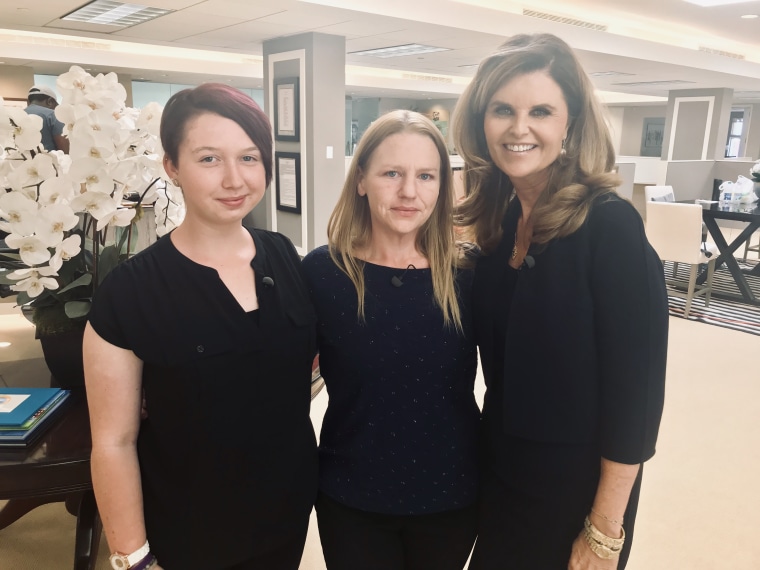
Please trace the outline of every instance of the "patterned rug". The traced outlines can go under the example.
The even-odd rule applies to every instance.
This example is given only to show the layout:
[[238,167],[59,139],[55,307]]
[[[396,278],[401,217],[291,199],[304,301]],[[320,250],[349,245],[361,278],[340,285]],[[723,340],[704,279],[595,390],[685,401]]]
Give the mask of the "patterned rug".
[[[760,336],[760,306],[755,306],[735,301],[716,298],[715,294],[728,293],[738,295],[739,291],[729,271],[723,266],[715,272],[713,279],[713,295],[710,301],[709,307],[705,307],[704,296],[694,297],[687,320],[706,323]],[[686,300],[679,297],[669,296],[669,312],[671,316],[683,318],[684,308]],[[760,277],[746,276],[748,282],[756,298],[760,299]],[[677,279],[688,280],[688,265],[679,263]],[[665,276],[672,277],[673,264],[670,262],[665,262]],[[739,262],[740,267],[744,269],[751,269],[753,265]]]

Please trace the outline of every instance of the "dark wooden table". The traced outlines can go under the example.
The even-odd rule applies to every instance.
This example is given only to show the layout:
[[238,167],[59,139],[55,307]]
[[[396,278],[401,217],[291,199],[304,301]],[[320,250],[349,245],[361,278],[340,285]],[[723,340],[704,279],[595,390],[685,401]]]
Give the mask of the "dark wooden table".
[[102,527],[98,514],[92,489],[90,470],[91,439],[86,399],[83,392],[74,392],[66,407],[49,428],[32,447],[25,449],[0,449],[0,499],[9,499],[8,503],[0,512],[0,529],[4,528],[34,508],[47,503],[65,501],[68,510],[77,516],[74,570],[94,570]]
[[[747,241],[760,227],[760,202],[748,205],[719,203],[713,204],[703,204],[703,220],[720,253],[716,261],[716,269],[725,263],[739,289],[740,295],[713,291],[713,295],[727,298],[755,305],[760,305],[760,300],[753,293],[745,277],[745,273],[755,276],[760,276],[760,263],[750,270],[741,270],[734,256],[735,251]],[[742,231],[731,243],[727,243],[721,230],[718,225],[717,220],[727,220],[743,222],[747,224]],[[706,280],[706,272],[702,272],[696,281],[701,284]]]

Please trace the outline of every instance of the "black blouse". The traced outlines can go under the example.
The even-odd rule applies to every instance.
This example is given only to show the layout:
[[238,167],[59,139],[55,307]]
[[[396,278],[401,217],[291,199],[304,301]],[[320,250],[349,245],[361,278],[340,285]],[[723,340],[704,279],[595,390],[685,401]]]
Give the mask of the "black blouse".
[[140,426],[137,446],[142,478],[147,535],[153,551],[165,568],[209,569],[226,567],[255,555],[258,550],[270,547],[288,526],[308,515],[315,498],[317,483],[316,443],[309,416],[311,363],[316,349],[315,315],[300,275],[300,261],[291,243],[279,234],[252,229],[257,254],[253,260],[260,310],[246,313],[212,268],[197,264],[177,251],[168,236],[114,269],[97,291],[89,321],[100,336],[114,345],[133,351],[143,362],[143,383],[149,416]]
[[[398,269],[365,263],[365,323],[358,322],[356,287],[331,259],[326,246],[312,251],[302,262],[318,315],[318,337],[321,369],[330,398],[320,437],[320,490],[347,506],[371,512],[398,515],[426,514],[465,507],[475,502],[477,491],[477,437],[480,413],[473,392],[478,357],[472,334],[470,299],[472,271],[459,271],[457,277],[463,333],[444,325],[441,309],[434,302],[431,269]],[[401,286],[393,285],[392,278],[402,276]]]

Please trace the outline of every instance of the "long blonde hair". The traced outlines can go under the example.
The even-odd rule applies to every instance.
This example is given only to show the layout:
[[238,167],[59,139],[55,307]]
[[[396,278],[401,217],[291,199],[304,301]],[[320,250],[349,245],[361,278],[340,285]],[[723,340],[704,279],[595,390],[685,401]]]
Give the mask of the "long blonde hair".
[[560,87],[569,111],[569,123],[564,155],[551,164],[548,183],[532,210],[533,243],[542,244],[574,233],[584,223],[595,197],[612,192],[621,182],[612,172],[615,162],[615,153],[602,110],[595,96],[593,86],[570,47],[555,35],[543,34],[517,35],[506,41],[497,52],[482,61],[475,76],[458,102],[453,120],[453,132],[457,150],[464,160],[464,179],[466,198],[456,209],[455,224],[470,228],[479,246],[487,253],[497,245],[501,237],[501,222],[514,191],[511,181],[494,163],[489,154],[484,131],[484,119],[487,106],[496,91],[515,77],[544,70]]
[[418,231],[416,245],[419,252],[426,257],[430,266],[435,300],[442,311],[446,326],[453,324],[461,331],[461,321],[455,279],[457,260],[453,223],[454,194],[451,171],[446,143],[436,126],[423,115],[412,111],[396,110],[379,117],[366,131],[359,142],[345,181],[341,195],[328,221],[328,242],[330,255],[338,267],[345,272],[355,286],[358,300],[358,319],[364,320],[365,283],[363,270],[365,262],[356,256],[356,252],[368,247],[372,236],[371,214],[367,198],[358,195],[358,186],[377,147],[390,136],[400,133],[412,133],[426,136],[434,142],[440,157],[439,193],[433,213]]

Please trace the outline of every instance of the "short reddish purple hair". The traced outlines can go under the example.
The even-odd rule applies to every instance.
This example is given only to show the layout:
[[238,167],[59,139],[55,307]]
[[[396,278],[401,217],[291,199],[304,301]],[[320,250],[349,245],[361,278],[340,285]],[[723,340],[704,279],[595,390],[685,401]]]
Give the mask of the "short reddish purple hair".
[[269,118],[249,96],[237,89],[221,83],[205,83],[195,88],[182,90],[174,94],[167,102],[162,115],[160,127],[160,138],[165,153],[174,165],[178,164],[179,147],[184,138],[187,125],[193,118],[205,113],[214,113],[231,120],[239,125],[259,150],[266,174],[266,185],[270,184],[272,176],[272,133]]

